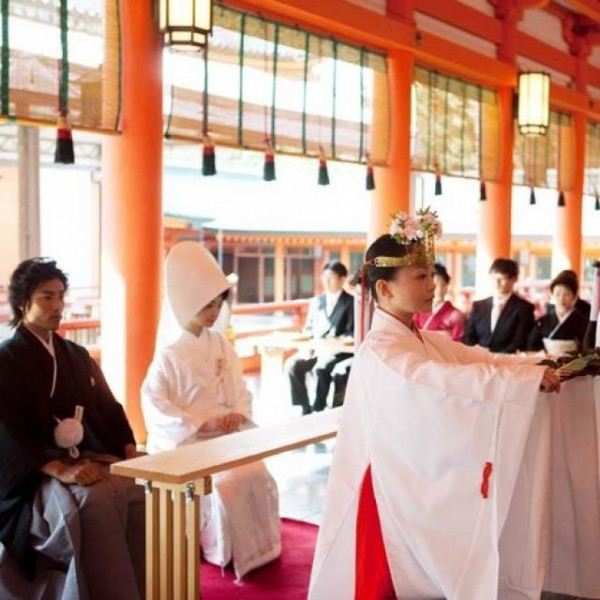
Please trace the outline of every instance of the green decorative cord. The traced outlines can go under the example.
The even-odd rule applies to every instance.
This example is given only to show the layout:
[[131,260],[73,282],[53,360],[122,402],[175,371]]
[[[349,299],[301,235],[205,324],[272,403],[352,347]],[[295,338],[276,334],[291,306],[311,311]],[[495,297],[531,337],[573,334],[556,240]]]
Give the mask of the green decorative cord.
[[238,145],[243,146],[243,80],[244,58],[245,35],[246,21],[246,16],[243,12],[241,16],[240,35],[239,66],[239,90],[238,113]]
[[428,116],[427,139],[426,169],[431,169],[431,149],[432,139],[433,117],[433,72],[428,70],[428,80],[427,84],[428,90]]
[[167,123],[164,135],[165,138],[170,138],[171,134],[170,132],[173,115],[174,99],[174,87],[172,84],[170,87],[170,109],[169,114],[167,119]]
[[303,75],[304,79],[303,92],[302,125],[302,148],[303,154],[307,154],[307,90],[308,70],[310,46],[310,34],[306,33],[305,38],[304,72]]
[[68,108],[69,74],[68,45],[68,0],[60,0],[60,37],[62,54],[61,63],[59,97],[59,107],[60,111],[69,109]]
[[279,36],[279,31],[280,27],[279,24],[275,24],[273,58],[273,73],[272,96],[270,137],[273,148],[275,147],[276,141],[275,123],[276,117],[276,91],[277,69],[278,56]]
[[208,58],[209,46],[207,42],[204,47],[203,61],[204,65],[204,71],[203,94],[202,102],[203,106],[203,114],[202,135],[207,135],[208,131],[208,121],[209,99],[209,86],[208,67],[209,63]]
[[331,128],[331,154],[334,159],[336,156],[336,109],[337,93],[336,95],[337,87],[337,41],[333,40],[333,74],[332,81],[332,105]]
[[447,174],[448,170],[447,157],[448,153],[447,151],[448,135],[448,124],[449,102],[449,92],[450,78],[445,76],[444,104],[444,115],[443,148],[443,166],[442,171]]
[[1,92],[0,99],[0,113],[7,116],[9,112],[9,47],[8,8],[9,0],[1,0],[0,6],[2,17],[2,38],[1,61],[1,73],[0,88]]
[[465,125],[466,117],[466,107],[467,103],[466,101],[467,83],[463,82],[462,106],[461,123],[461,150],[460,154],[461,158],[461,175],[465,176],[464,175],[465,171],[465,137],[466,129]]
[[115,0],[114,2],[116,10],[117,29],[118,39],[118,83],[117,81],[118,89],[117,111],[114,128],[116,132],[119,130],[120,120],[122,108],[122,64],[121,23],[120,3],[119,0]]
[[363,157],[364,149],[364,65],[365,53],[364,48],[361,48],[360,53],[360,114],[359,147],[359,161],[361,161]]

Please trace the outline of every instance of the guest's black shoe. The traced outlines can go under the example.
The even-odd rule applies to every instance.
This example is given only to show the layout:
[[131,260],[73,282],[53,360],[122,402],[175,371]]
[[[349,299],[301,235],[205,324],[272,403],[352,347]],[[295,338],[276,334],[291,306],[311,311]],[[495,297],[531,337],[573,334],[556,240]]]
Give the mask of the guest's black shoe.
[[303,406],[302,409],[302,415],[308,415],[312,413],[312,410],[310,406]]

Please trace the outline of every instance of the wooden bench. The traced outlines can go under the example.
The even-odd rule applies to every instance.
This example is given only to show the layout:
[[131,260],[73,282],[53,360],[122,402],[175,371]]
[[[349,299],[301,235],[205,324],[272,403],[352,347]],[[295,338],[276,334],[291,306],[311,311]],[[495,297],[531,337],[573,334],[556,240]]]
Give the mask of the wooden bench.
[[199,497],[211,492],[211,476],[216,473],[335,437],[341,415],[341,407],[274,425],[262,427],[184,446],[174,450],[115,463],[111,467],[111,473],[132,478],[145,487],[146,496],[146,600],[195,600],[200,597],[199,570],[199,541],[200,524]]

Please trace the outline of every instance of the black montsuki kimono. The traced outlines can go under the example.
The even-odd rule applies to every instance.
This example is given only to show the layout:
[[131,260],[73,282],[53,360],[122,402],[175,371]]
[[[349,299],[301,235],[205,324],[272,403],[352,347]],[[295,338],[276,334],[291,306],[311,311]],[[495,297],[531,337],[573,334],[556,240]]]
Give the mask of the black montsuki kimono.
[[31,504],[41,478],[40,467],[67,452],[57,448],[53,436],[56,420],[74,416],[76,404],[84,407],[83,422],[84,438],[78,449],[123,456],[125,445],[136,442],[121,405],[115,400],[100,370],[84,348],[53,334],[53,343],[57,366],[55,393],[51,396],[54,368],[53,358],[41,342],[25,326],[19,326],[12,337],[0,345],[0,540],[12,555],[32,574],[34,562],[28,539],[31,517]]
[[575,340],[578,348],[581,349],[587,325],[587,319],[577,310],[573,310],[565,320],[560,324],[555,312],[550,312],[538,319],[529,335],[527,345],[527,349],[531,351],[538,351],[544,348],[543,339],[549,337],[556,340]]

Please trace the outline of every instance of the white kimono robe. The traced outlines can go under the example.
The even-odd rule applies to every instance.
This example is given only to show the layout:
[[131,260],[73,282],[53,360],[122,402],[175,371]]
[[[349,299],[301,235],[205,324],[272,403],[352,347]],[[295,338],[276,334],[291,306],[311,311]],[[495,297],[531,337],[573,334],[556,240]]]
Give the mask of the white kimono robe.
[[[482,349],[466,347],[434,333],[422,332],[423,342],[398,320],[377,308],[370,331],[356,354],[347,390],[342,421],[336,445],[313,566],[309,596],[310,600],[348,600],[354,598],[356,527],[361,485],[369,464],[388,564],[396,593],[402,600],[416,599],[481,600],[538,598],[543,576],[536,564],[523,566],[515,583],[509,564],[507,576],[502,573],[500,537],[508,515],[512,495],[527,446],[536,443],[529,433],[535,411],[548,412],[544,402],[538,404],[538,392],[544,369],[507,356],[497,357]],[[484,466],[492,462],[488,498],[483,497],[482,486]],[[531,553],[538,558],[543,542],[533,538]],[[547,414],[538,421],[541,429],[549,427]],[[499,584],[511,592],[499,592]]]
[[[242,413],[248,421],[247,426],[254,426],[251,421],[251,396],[243,381],[239,360],[230,344],[219,334],[205,328],[198,338],[185,330],[176,343],[164,349],[153,361],[142,387],[142,408],[148,432],[147,449],[149,454],[172,449],[182,445],[222,435],[216,427],[211,427],[212,420],[232,412]],[[224,567],[232,558],[236,574],[239,579],[247,572],[276,558],[281,552],[278,494],[276,483],[261,461],[218,474],[213,477],[213,493],[202,501],[202,550],[207,561]],[[208,423],[209,432],[199,433],[200,427]]]

